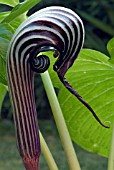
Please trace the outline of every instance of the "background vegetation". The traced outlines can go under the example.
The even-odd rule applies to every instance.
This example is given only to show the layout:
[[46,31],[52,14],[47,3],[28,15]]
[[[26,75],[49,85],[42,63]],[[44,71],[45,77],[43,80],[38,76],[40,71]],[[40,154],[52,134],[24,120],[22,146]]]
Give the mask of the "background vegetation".
[[[114,34],[114,18],[113,20],[114,14],[114,1],[112,0],[106,1],[108,0],[92,0],[94,1],[84,0],[81,1],[77,0],[69,0],[65,1],[57,0],[42,0],[41,2],[29,11],[28,16],[40,9],[47,6],[54,5],[59,5],[67,7],[72,9],[80,15],[84,22],[86,35],[85,40],[84,47],[98,50],[106,54],[108,54],[106,49],[106,45],[108,41]],[[43,133],[46,138],[53,153],[60,166],[60,170],[67,170],[67,164],[65,160],[63,151],[61,147],[56,129],[54,125],[53,116],[52,116],[50,107],[39,75],[35,79],[35,85],[36,105],[38,114],[39,122],[40,129],[42,129]],[[15,143],[14,131],[13,120],[11,105],[9,100],[9,96],[10,95],[6,94],[2,107],[1,111],[0,126],[0,138],[2,142],[0,142],[0,170],[6,170],[10,165],[12,170],[17,166],[17,170],[22,168],[22,164],[20,160],[19,156],[16,150]],[[82,150],[82,149],[75,145],[79,159],[81,164],[82,170],[93,169],[101,170],[105,170],[107,165],[107,159],[87,152]],[[47,170],[47,168],[42,157],[41,160],[41,169]],[[10,7],[1,5],[0,8],[1,11],[5,11],[10,9]],[[9,150],[10,146],[11,148],[10,153]]]

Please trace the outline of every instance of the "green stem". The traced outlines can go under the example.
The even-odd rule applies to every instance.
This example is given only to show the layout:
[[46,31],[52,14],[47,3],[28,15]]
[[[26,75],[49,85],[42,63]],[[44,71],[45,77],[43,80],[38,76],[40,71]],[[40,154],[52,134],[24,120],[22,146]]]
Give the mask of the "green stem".
[[58,170],[58,168],[55,162],[49,149],[41,133],[42,132],[38,132],[40,133],[40,137],[41,149],[46,161],[47,161],[48,167],[49,165],[50,170]]
[[50,77],[48,73],[48,71],[45,71],[47,72],[41,74],[41,77],[47,94],[49,101],[53,114],[57,127],[61,140],[66,156],[69,166],[70,170],[80,170],[80,166],[74,149],[72,143],[67,127],[65,122],[63,116],[58,100],[53,87]]
[[114,122],[113,120],[112,131],[112,136],[110,149],[110,153],[108,161],[108,170],[114,170]]

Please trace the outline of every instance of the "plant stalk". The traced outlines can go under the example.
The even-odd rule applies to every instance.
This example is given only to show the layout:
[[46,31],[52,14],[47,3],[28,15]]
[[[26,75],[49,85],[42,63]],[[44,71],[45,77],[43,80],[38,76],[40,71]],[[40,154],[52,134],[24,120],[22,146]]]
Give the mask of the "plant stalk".
[[58,170],[58,168],[56,164],[50,151],[42,135],[40,131],[39,130],[40,137],[41,149],[46,161],[47,161],[48,167],[49,165],[50,170]]
[[113,120],[112,129],[112,137],[111,141],[110,152],[108,162],[108,170],[114,170],[114,122]]
[[53,114],[57,127],[61,140],[66,156],[68,162],[69,168],[71,170],[80,170],[80,166],[74,149],[69,133],[64,119],[63,116],[58,100],[54,89],[48,72],[47,70],[46,72],[41,74],[41,77],[47,94],[49,101]]

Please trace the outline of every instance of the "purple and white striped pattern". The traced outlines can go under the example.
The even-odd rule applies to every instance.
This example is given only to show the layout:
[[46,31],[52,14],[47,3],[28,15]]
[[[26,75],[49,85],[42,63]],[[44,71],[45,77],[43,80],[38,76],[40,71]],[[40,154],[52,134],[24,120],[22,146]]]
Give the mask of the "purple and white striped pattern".
[[7,54],[7,73],[9,88],[10,93],[13,107],[17,139],[17,143],[20,154],[21,155],[27,170],[37,170],[40,152],[40,144],[38,128],[37,120],[37,116],[35,104],[34,93],[34,74],[32,68],[31,63],[34,59],[38,60],[38,64],[35,69],[38,70],[38,73],[42,72],[46,70],[46,63],[48,64],[47,69],[49,65],[49,60],[43,56],[41,59],[35,58],[39,52],[47,49],[54,50],[60,54],[57,60],[54,65],[54,69],[57,73],[60,79],[67,89],[77,97],[93,114],[96,119],[102,124],[92,109],[78,94],[70,85],[66,80],[64,76],[66,72],[72,65],[76,59],[82,47],[84,39],[84,29],[83,24],[81,20],[78,15],[71,10],[63,7],[47,7],[37,12],[24,21],[17,30],[14,35],[9,46]]
[[72,65],[78,54],[82,46],[84,38],[84,31],[82,22],[78,15],[71,10],[66,8],[60,7],[48,7],[37,12],[24,21],[17,30],[14,35],[10,43],[7,54],[7,74],[10,94],[12,102],[14,112],[15,128],[16,126],[17,143],[20,154],[21,155],[27,170],[31,170],[34,166],[34,170],[38,169],[38,163],[40,152],[40,144],[38,128],[37,121],[37,116],[35,104],[34,93],[34,74],[31,68],[30,61],[36,52],[38,53],[43,49],[50,47],[54,48],[54,49],[59,51],[60,55],[58,59],[55,64],[54,69],[59,73],[65,74],[68,68]]
[[[107,128],[99,119],[96,115],[91,107],[82,98],[70,85],[66,80],[64,76],[67,71],[72,65],[76,59],[82,47],[84,40],[84,29],[83,24],[81,20],[78,15],[71,10],[63,7],[47,7],[37,12],[24,21],[17,30],[14,35],[10,43],[7,54],[7,75],[9,87],[10,94],[14,112],[15,128],[16,126],[17,143],[19,151],[24,163],[27,170],[38,170],[39,159],[40,153],[40,142],[38,128],[36,108],[35,104],[34,91],[34,75],[33,70],[39,73],[44,72],[49,66],[49,62],[48,58],[44,56],[36,57],[39,52],[47,50],[52,50],[58,53],[54,53],[55,56],[58,56],[53,68],[57,73],[61,81],[70,92],[74,95],[91,111],[93,115],[101,125]],[[36,68],[31,68],[34,67],[31,63],[36,61]]]
[[[43,51],[50,50],[54,51],[54,56],[56,57],[58,56],[53,68],[57,73],[61,81],[70,92],[74,95],[91,111],[93,115],[99,123],[103,126],[107,128],[99,119],[96,115],[93,110],[71,86],[64,77],[66,72],[72,65],[76,59],[82,47],[84,40],[84,29],[83,24],[81,20],[78,15],[71,10],[63,7],[47,7],[37,12],[24,21],[17,30],[14,35],[10,43],[7,54],[7,75],[9,87],[10,94],[14,112],[15,128],[16,126],[17,143],[20,154],[23,160],[25,166],[27,170],[37,170],[38,168],[40,152],[40,142],[38,128],[36,108],[35,104],[34,91],[34,75],[33,70],[39,73],[45,71],[49,66],[49,62],[48,58],[44,56],[36,57],[39,52]],[[36,64],[34,69],[32,64],[35,60]]]

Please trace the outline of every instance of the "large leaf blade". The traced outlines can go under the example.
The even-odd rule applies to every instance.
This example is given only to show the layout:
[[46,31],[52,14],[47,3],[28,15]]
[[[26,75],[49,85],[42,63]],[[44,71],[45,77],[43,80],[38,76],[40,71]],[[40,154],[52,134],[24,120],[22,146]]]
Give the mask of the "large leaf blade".
[[[77,60],[72,67],[71,67],[66,75],[67,79],[70,83],[78,92],[84,99],[86,101],[90,104],[98,116],[103,122],[108,121],[112,122],[114,118],[114,113],[113,115],[114,107],[114,65],[109,62],[109,58],[101,53],[93,50],[82,50]],[[63,86],[57,84],[53,77],[55,77],[54,73],[50,70],[51,77],[55,87],[60,87],[59,95],[58,98],[65,118],[71,137],[76,143],[85,149],[92,152],[97,153],[104,156],[108,156],[109,150],[110,145],[111,133],[112,128],[108,129],[103,128],[94,118],[88,109],[81,103]]]
[[[105,56],[100,53],[90,50],[84,50],[86,51],[82,52],[79,58],[75,64],[73,69],[72,67],[67,74],[67,78],[69,81],[73,86],[93,108],[94,109],[96,113],[103,122],[106,121],[111,121],[113,117],[114,103],[114,90],[113,86],[114,82],[114,66],[109,63],[108,61],[108,57]],[[72,139],[81,146],[86,149],[93,152],[106,156],[108,156],[108,153],[110,144],[111,132],[111,128],[109,129],[105,129],[99,125],[97,121],[93,118],[90,112],[78,101],[68,92],[65,89],[59,92],[59,100],[61,104],[61,107],[69,129]],[[70,106],[69,108],[66,106]]]

